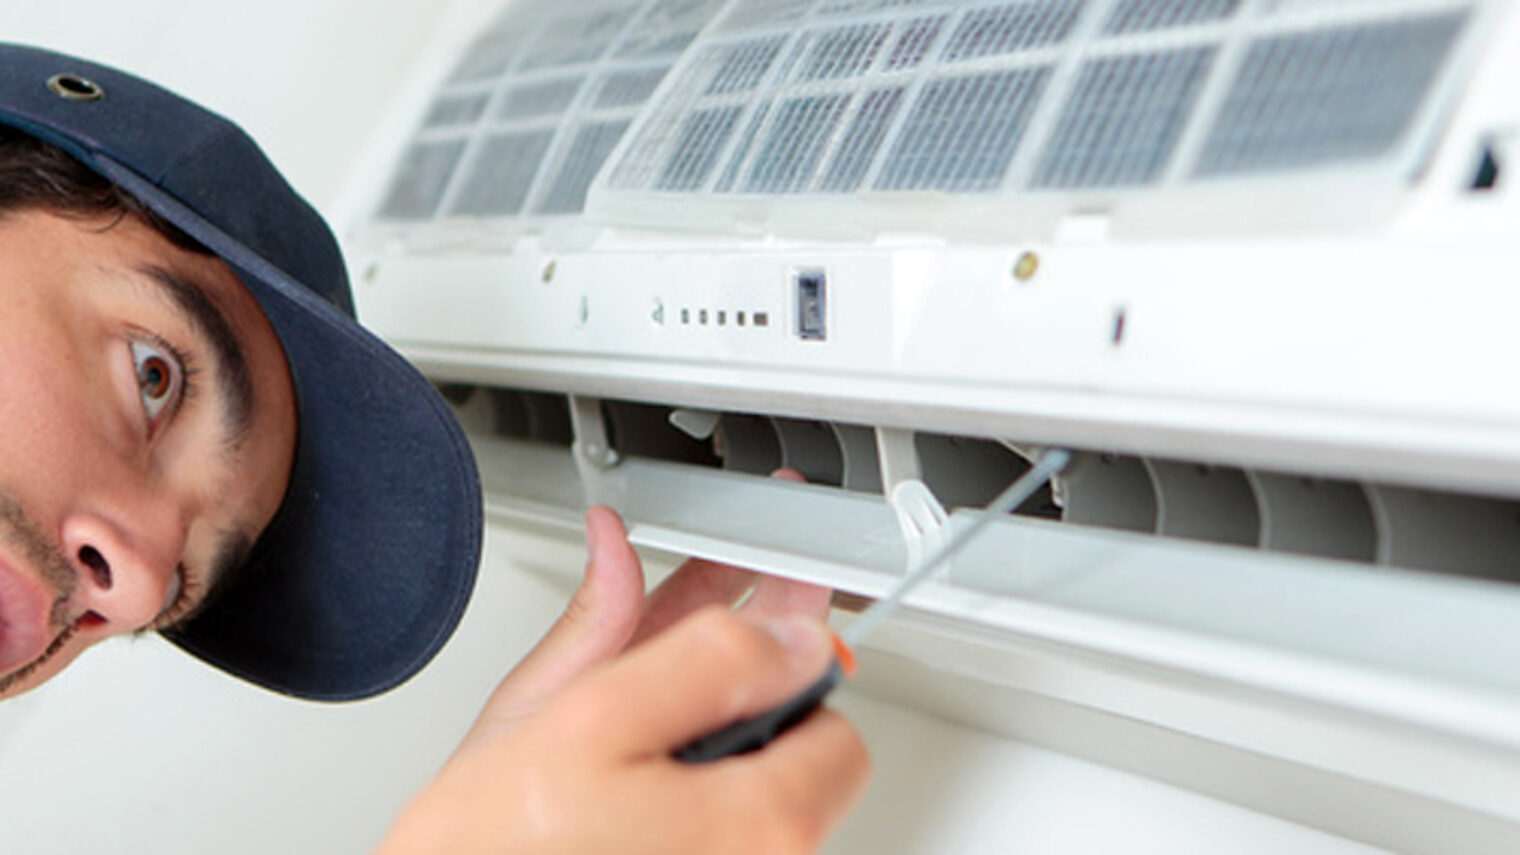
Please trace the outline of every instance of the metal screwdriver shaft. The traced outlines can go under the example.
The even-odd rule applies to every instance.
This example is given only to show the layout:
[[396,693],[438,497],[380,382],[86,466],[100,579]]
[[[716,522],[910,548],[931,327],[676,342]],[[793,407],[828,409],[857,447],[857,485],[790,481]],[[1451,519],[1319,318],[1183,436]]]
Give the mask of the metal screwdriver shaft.
[[898,608],[905,596],[922,582],[931,576],[961,550],[987,525],[1018,507],[1027,500],[1070,461],[1071,453],[1063,449],[1049,449],[1039,456],[1029,470],[989,503],[978,517],[964,529],[954,535],[939,549],[914,569],[886,596],[878,600],[839,635],[846,645],[854,647],[882,621]]
[[677,759],[689,763],[706,763],[762,748],[779,735],[807,718],[853,670],[850,648],[901,605],[906,594],[940,568],[991,521],[1017,508],[1070,461],[1071,454],[1065,450],[1053,449],[1045,451],[1027,472],[990,503],[976,520],[953,536],[938,550],[912,570],[889,594],[872,605],[841,635],[836,637],[836,657],[825,674],[802,692],[783,703],[752,717],[738,721],[691,742],[673,754]]

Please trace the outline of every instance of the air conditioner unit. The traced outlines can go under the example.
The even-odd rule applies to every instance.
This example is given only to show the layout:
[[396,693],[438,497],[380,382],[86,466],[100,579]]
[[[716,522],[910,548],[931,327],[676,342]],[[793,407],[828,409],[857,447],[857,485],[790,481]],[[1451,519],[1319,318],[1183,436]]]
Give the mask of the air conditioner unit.
[[[494,517],[576,527],[588,501],[615,504],[641,544],[734,562],[833,586],[846,606],[887,592],[908,566],[1018,475],[1039,447],[1074,448],[1076,460],[1053,484],[974,543],[867,647],[861,682],[865,691],[1187,787],[1369,844],[1413,853],[1520,851],[1520,244],[1520,200],[1508,171],[1520,131],[1520,18],[1493,0],[515,0],[466,39],[442,39],[369,158],[368,192],[344,226],[363,316],[449,393],[474,437]],[[804,471],[806,486],[764,477],[782,464]]]

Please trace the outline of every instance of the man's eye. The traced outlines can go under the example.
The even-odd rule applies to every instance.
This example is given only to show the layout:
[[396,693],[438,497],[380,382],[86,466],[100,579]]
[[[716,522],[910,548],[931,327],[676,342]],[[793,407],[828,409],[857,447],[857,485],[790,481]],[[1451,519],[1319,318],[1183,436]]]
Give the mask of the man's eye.
[[170,412],[179,399],[183,380],[183,371],[174,356],[148,343],[133,341],[131,346],[136,378],[143,407],[151,429],[156,428],[160,420]]

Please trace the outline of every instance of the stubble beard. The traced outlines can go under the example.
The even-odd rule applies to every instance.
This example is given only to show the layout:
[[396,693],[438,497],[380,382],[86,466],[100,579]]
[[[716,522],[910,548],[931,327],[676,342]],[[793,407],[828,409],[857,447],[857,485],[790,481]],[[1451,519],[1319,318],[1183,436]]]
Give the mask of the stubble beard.
[[19,549],[29,565],[56,594],[49,621],[56,631],[55,638],[38,658],[6,675],[0,675],[0,695],[30,676],[64,647],[79,628],[79,622],[68,617],[68,603],[77,584],[77,579],[73,568],[62,552],[47,539],[25,514],[20,505],[6,490],[0,487],[0,542]]

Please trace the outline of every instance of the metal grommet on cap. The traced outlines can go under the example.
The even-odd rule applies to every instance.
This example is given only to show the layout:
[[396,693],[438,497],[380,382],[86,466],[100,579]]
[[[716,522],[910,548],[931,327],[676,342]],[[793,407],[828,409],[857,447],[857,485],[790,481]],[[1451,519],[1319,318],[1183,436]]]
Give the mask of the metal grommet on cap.
[[67,100],[84,101],[96,101],[102,99],[105,94],[103,89],[91,80],[74,74],[63,73],[55,75],[47,80],[47,85],[50,90],[59,96]]

